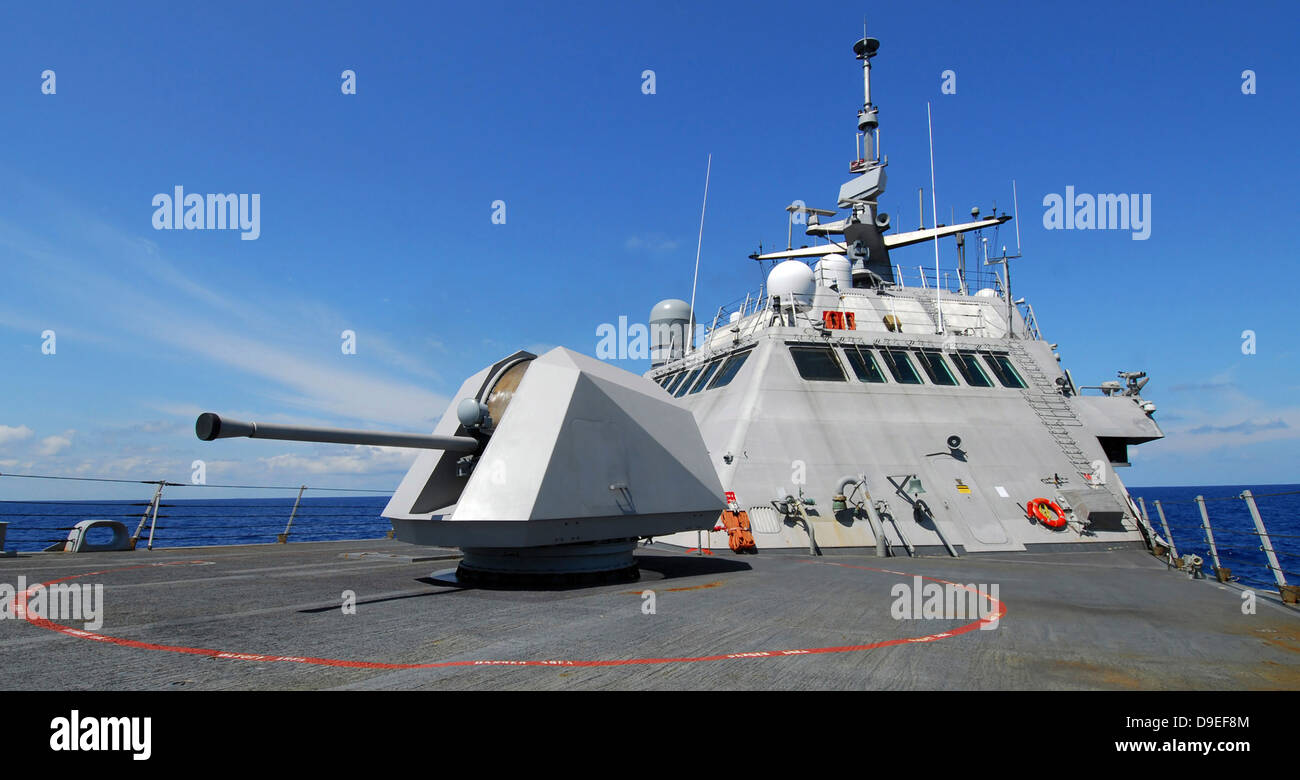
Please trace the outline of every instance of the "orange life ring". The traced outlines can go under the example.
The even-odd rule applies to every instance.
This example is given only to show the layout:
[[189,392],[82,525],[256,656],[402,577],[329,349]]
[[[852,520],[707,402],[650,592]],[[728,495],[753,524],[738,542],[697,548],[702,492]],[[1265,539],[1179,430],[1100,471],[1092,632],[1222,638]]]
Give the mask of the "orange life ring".
[[1063,528],[1067,525],[1066,515],[1059,505],[1048,499],[1039,497],[1029,502],[1027,511],[1030,519],[1035,520],[1047,527],[1056,530]]

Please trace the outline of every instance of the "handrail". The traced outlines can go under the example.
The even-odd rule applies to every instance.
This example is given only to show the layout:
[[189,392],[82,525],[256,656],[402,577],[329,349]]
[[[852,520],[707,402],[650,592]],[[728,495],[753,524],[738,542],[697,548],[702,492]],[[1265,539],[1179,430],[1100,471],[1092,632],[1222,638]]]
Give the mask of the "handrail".
[[[1199,532],[1200,539],[1212,562],[1212,568],[1219,580],[1224,582],[1240,580],[1260,583],[1265,581],[1232,572],[1226,564],[1237,561],[1264,569],[1269,573],[1278,592],[1283,598],[1284,603],[1294,603],[1300,589],[1288,583],[1286,574],[1300,577],[1300,573],[1284,568],[1278,557],[1300,559],[1300,554],[1275,548],[1274,539],[1300,539],[1300,535],[1269,533],[1258,507],[1257,498],[1300,495],[1300,491],[1280,491],[1257,495],[1246,489],[1236,496],[1207,497],[1199,495],[1189,500],[1153,501],[1160,519],[1164,542],[1169,548],[1167,559],[1170,565],[1186,568],[1189,555],[1179,556],[1172,531]],[[1207,502],[1243,500],[1255,529],[1254,531],[1213,525]],[[1194,505],[1201,522],[1197,525],[1168,524],[1164,506],[1168,505]],[[1224,544],[1215,538],[1223,533],[1233,537],[1254,536],[1259,544],[1255,546],[1243,546],[1236,544]],[[1236,551],[1251,553],[1263,553],[1264,562],[1244,560],[1241,556],[1231,556]],[[1221,551],[1229,551],[1230,561],[1224,561],[1221,557]],[[1145,507],[1145,500],[1139,497],[1139,501]]]
[[[25,538],[26,534],[73,530],[83,514],[101,518],[139,518],[130,540],[131,550],[135,548],[148,527],[146,549],[153,550],[156,532],[167,531],[167,541],[205,540],[209,543],[228,541],[245,542],[269,537],[280,543],[287,543],[295,521],[328,519],[330,525],[372,524],[380,520],[379,507],[373,504],[331,504],[322,512],[302,503],[305,491],[391,494],[390,490],[309,486],[191,484],[157,480],[136,480],[112,478],[0,473],[0,477],[150,485],[154,488],[148,500],[75,500],[69,501],[0,499],[0,517],[38,519],[38,524],[9,525],[10,541],[30,544],[67,542],[67,536],[57,539]],[[280,508],[277,503],[233,503],[185,505],[161,501],[164,488],[217,488],[247,490],[295,490],[297,494],[282,531],[266,530],[274,522],[270,512]],[[267,509],[266,515],[255,518],[212,512],[160,512],[159,509],[218,509]],[[178,521],[229,516],[233,521],[225,524],[158,523],[159,519]],[[175,535],[172,531],[228,531],[232,534]],[[32,508],[28,511],[7,511],[19,507]],[[40,523],[41,519],[65,524]],[[199,502],[223,499],[191,499]],[[100,507],[115,511],[97,511]]]

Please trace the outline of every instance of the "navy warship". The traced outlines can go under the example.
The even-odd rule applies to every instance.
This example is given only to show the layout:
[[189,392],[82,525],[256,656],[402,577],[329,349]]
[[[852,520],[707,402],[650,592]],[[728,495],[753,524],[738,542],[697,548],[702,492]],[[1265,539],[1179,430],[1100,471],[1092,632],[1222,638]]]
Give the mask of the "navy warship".
[[[691,304],[671,297],[655,306],[650,316],[651,368],[642,377],[568,349],[507,354],[465,380],[430,435],[254,423],[204,412],[195,429],[204,442],[239,437],[415,448],[420,453],[384,508],[395,539],[165,549],[151,552],[37,553],[4,564],[7,573],[37,584],[15,597],[26,604],[41,587],[108,581],[103,627],[29,611],[22,631],[0,627],[0,646],[11,650],[0,686],[78,688],[447,688],[1252,689],[1300,688],[1300,633],[1293,608],[1228,582],[1192,577],[1159,556],[1163,541],[1114,471],[1128,464],[1128,448],[1161,437],[1141,371],[1123,371],[1085,396],[1010,286],[1010,255],[988,256],[984,234],[1010,222],[1005,213],[895,234],[879,205],[888,161],[878,155],[878,109],[870,99],[870,68],[880,43],[865,37],[853,47],[863,69],[865,100],[856,117],[860,152],[832,210],[792,205],[788,219],[824,244],[752,255],[767,271],[763,290],[718,313],[699,339]],[[909,284],[891,252],[952,237],[961,249],[957,269]],[[1001,275],[964,268],[966,235],[976,238],[982,268],[1000,266]]]
[[[1142,519],[1114,468],[1128,465],[1128,447],[1162,437],[1151,403],[1140,396],[1146,374],[1126,370],[1098,396],[1085,396],[1038,330],[1029,303],[1012,298],[1009,255],[989,258],[984,232],[1011,221],[1005,214],[895,234],[878,200],[885,190],[887,160],[878,155],[879,109],[871,100],[871,64],[880,42],[864,37],[853,46],[863,72],[864,101],[857,113],[857,157],[832,211],[796,205],[787,210],[824,244],[750,256],[771,266],[763,289],[731,310],[721,309],[700,339],[691,305],[676,298],[657,303],[648,319],[652,368],[643,378],[561,348],[540,357],[520,351],[466,380],[431,437],[256,425],[205,414],[197,424],[201,439],[246,436],[424,448],[384,511],[402,541],[464,548],[461,576],[635,573],[632,551],[637,538],[709,550],[875,550],[879,555],[1016,551],[1049,546],[1143,542]],[[890,252],[970,232],[984,249],[983,264],[1001,264],[1002,276],[965,268],[964,238],[956,271],[933,277],[908,287]]]

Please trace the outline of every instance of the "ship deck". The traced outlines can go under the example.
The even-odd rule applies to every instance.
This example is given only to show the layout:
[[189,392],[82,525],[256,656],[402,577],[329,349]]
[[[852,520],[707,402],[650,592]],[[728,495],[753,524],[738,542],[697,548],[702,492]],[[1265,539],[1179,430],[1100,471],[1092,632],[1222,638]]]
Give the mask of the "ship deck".
[[[428,576],[455,565],[456,552],[377,540],[77,554],[28,554],[0,561],[0,582],[103,584],[103,625],[89,633],[78,620],[0,619],[0,688],[66,690],[170,689],[1074,689],[1215,690],[1300,689],[1300,622],[1294,609],[1260,597],[1254,615],[1243,614],[1241,589],[1177,573],[1139,549],[881,559],[865,555],[697,555],[659,546],[637,548],[642,574],[639,582],[570,589],[490,590],[446,586]],[[1006,614],[988,631],[973,619],[898,620],[891,616],[894,585],[915,583],[914,575],[963,584],[995,585]],[[355,615],[340,609],[345,590],[355,593]],[[654,591],[654,613],[643,611],[646,590]]]

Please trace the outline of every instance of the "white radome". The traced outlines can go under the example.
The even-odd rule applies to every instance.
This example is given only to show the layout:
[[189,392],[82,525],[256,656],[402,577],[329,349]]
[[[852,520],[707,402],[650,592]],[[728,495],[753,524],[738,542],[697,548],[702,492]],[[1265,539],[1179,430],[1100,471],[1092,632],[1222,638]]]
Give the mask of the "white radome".
[[779,297],[783,303],[791,301],[798,307],[811,306],[815,285],[814,272],[804,262],[797,260],[786,260],[775,266],[767,275],[767,289],[769,296]]
[[832,253],[824,256],[818,260],[815,266],[815,275],[817,283],[823,287],[836,289],[841,292],[852,288],[851,264],[847,257],[841,254]]

